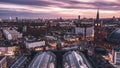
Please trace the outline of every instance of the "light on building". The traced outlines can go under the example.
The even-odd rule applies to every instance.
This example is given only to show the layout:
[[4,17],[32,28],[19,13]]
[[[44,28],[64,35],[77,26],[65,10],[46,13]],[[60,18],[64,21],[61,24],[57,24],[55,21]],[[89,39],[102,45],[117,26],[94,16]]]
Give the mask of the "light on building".
[[100,26],[100,24],[97,25]]
[[9,19],[11,23],[12,20],[12,17],[10,15]]
[[0,52],[0,56],[2,54],[1,50]]
[[1,22],[3,22],[1,18],[0,21]]
[[97,24],[94,25],[97,26]]
[[39,51],[44,49],[43,48],[35,48],[35,51]]

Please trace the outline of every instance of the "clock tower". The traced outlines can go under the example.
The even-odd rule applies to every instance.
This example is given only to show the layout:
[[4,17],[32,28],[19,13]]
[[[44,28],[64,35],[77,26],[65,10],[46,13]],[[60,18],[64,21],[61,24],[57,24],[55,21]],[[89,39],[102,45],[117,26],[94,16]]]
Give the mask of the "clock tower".
[[100,38],[100,34],[101,26],[101,22],[99,18],[99,10],[98,8],[96,18],[94,22],[94,41],[98,41]]

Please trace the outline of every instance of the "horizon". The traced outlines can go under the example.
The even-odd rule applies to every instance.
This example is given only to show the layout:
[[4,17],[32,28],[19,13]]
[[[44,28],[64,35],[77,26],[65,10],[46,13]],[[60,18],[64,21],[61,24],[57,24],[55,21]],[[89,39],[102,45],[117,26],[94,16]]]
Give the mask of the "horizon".
[[76,19],[80,14],[81,18],[94,18],[96,17],[97,9],[98,7],[100,11],[100,18],[112,18],[114,15],[116,18],[120,18],[120,1],[118,0],[100,0],[102,1],[94,0],[84,0],[86,1],[80,0],[66,0],[68,1],[62,0],[1,0],[0,3],[0,18],[3,19],[9,19],[9,17],[11,17],[15,19],[16,17],[21,18],[31,19],[31,18],[35,19],[37,18],[50,19],[54,19],[62,17],[62,18],[69,19]]
[[[60,19],[61,18],[66,20],[69,19],[78,19],[77,15],[75,18],[63,18],[61,17],[57,18],[59,17],[53,18],[43,18],[37,17],[31,18],[23,17],[19,17],[17,18],[22,20],[23,19],[34,19],[32,20],[37,19],[49,19],[47,20],[54,19]],[[0,18],[0,19],[5,20],[9,20],[11,18],[9,17],[5,18]],[[105,17],[103,18],[99,18],[102,19],[112,19],[113,17]],[[85,19],[83,18],[90,19],[97,19],[95,17],[93,18],[89,18],[83,17],[79,19]],[[13,20],[17,19],[15,18],[17,17],[12,17]],[[119,19],[120,17],[115,17],[115,18]]]

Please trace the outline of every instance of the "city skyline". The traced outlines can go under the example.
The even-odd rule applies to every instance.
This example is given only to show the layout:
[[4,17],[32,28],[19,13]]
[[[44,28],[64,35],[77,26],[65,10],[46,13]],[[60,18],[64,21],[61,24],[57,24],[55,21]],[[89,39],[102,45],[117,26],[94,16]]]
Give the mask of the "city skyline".
[[90,18],[95,18],[96,16],[96,12],[98,7],[100,10],[100,18],[112,18],[113,16],[118,17],[120,17],[120,7],[119,9],[120,5],[120,1],[118,0],[100,0],[102,1],[94,0],[84,0],[86,1],[80,0],[66,0],[68,1],[64,0],[1,0],[0,3],[0,18],[7,19],[11,16],[11,17],[16,18],[14,17],[25,18],[60,18],[58,17],[67,18],[77,18],[78,15],[81,15],[82,19],[83,17]]

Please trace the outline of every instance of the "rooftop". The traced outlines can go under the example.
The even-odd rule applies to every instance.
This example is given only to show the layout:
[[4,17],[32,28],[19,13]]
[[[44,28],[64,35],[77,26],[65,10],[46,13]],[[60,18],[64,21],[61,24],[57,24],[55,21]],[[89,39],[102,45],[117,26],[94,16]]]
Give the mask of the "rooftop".
[[0,56],[0,60],[1,60],[6,56]]
[[113,31],[112,32],[109,36],[110,41],[114,42],[115,43],[120,43],[120,28],[118,28]]

